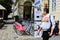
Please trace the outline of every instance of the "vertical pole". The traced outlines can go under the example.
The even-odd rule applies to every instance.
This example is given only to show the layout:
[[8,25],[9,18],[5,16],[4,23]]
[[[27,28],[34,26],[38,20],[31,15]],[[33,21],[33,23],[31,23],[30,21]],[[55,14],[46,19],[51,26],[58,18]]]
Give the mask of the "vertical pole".
[[4,21],[4,9],[3,11],[3,14],[2,17]]
[[31,20],[32,22],[33,12],[33,7],[31,6],[32,7],[31,12]]
[[16,0],[12,0],[13,4],[13,9],[12,10],[13,14],[13,18],[15,21],[14,16],[14,11],[16,3]]
[[[38,30],[39,26],[37,26],[41,24],[42,14],[42,0],[35,0],[34,6],[36,7],[37,6],[39,8],[34,8],[34,30]],[[36,38],[40,38],[42,35],[42,31],[40,31],[39,36],[37,32],[38,31],[34,31],[34,37]]]
[[13,18],[14,20],[14,5],[12,5],[12,8]]

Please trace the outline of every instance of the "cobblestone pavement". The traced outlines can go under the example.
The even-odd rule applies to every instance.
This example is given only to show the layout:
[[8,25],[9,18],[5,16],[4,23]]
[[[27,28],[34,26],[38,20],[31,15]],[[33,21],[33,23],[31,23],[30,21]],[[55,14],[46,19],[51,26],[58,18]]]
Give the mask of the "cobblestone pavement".
[[[29,36],[25,35],[24,36],[20,36],[16,34],[13,28],[13,25],[11,24],[6,24],[5,27],[4,26],[1,30],[0,28],[0,40],[42,40],[40,39],[34,39],[34,37],[33,36]],[[57,37],[53,36],[53,37],[49,39],[51,40],[60,40],[60,36],[55,36]]]
[[[23,36],[20,36],[16,34],[13,28],[13,25],[11,24],[6,24],[5,26],[8,26],[6,28],[4,27],[1,29],[0,30],[0,40],[31,40],[34,38],[32,36],[25,36],[27,35]],[[26,38],[28,37],[28,39]]]

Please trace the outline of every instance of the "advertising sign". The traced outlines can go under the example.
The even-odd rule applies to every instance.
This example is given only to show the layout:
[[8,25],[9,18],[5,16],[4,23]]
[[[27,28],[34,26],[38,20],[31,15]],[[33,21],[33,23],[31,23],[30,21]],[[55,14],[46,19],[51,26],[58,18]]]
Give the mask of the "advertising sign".
[[38,35],[38,31],[39,25],[42,23],[40,22],[35,22],[34,25],[34,37],[37,38],[41,38],[42,36],[43,31],[42,29]]
[[43,1],[39,0],[37,0],[34,2],[34,6],[38,8],[34,8],[34,20],[41,20],[42,13],[41,2]]
[[41,0],[37,0],[34,2],[34,6],[38,8],[34,8],[34,31],[35,29],[34,33],[34,37],[37,38],[41,38],[42,34],[42,30],[39,34],[38,36],[38,25],[42,24],[41,23],[41,21],[38,21],[42,19],[42,10],[41,5],[42,1]]
[[37,0],[34,2],[34,6],[38,6],[40,4],[40,0]]
[[34,20],[41,20],[42,16],[42,12],[41,8],[35,8],[34,11]]
[[15,3],[16,1],[17,0],[13,0],[11,1]]

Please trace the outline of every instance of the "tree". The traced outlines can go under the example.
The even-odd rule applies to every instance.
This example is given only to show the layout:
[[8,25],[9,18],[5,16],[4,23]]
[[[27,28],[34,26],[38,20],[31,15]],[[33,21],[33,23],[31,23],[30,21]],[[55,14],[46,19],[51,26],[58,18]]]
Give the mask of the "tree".
[[6,8],[5,15],[3,16],[7,17],[4,19],[7,19],[8,16],[11,11],[11,4],[12,4],[11,0],[0,0],[0,4]]
[[3,0],[0,0],[1,3]]

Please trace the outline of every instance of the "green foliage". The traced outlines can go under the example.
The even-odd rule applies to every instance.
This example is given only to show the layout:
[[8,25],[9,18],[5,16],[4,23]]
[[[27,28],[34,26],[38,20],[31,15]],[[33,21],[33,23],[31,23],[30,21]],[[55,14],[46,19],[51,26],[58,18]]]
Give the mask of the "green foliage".
[[11,14],[11,2],[12,4],[11,0],[0,0],[0,4],[6,8],[5,15],[4,14],[4,19],[8,19],[7,18],[9,14],[10,12]]
[[0,0],[0,2],[2,1],[4,0]]
[[11,2],[12,4],[11,0],[0,0],[0,4],[6,8],[7,10],[8,12],[8,10],[11,11]]

